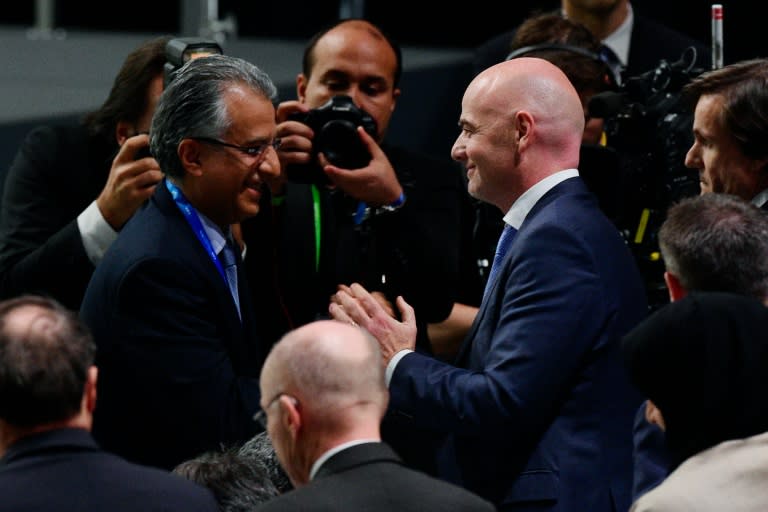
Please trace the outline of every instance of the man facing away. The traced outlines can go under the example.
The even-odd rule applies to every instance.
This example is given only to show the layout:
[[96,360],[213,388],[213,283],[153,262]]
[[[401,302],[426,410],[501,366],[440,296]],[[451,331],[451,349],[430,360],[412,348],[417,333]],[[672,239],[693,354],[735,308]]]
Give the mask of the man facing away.
[[479,312],[453,366],[413,352],[416,327],[414,310],[400,297],[396,302],[404,321],[393,319],[360,284],[338,291],[329,309],[334,318],[360,325],[377,337],[384,355],[392,409],[444,438],[438,461],[440,474],[494,502],[502,510],[607,511],[628,509],[630,500],[632,415],[641,401],[630,385],[620,358],[619,338],[646,315],[645,291],[633,259],[620,235],[577,174],[584,117],[579,96],[563,72],[543,59],[520,57],[489,68],[472,80],[463,97],[460,130],[451,155],[467,167],[469,193],[500,208],[506,224]]
[[289,333],[276,344],[266,361],[261,375],[262,411],[258,417],[264,421],[281,463],[296,488],[264,504],[257,510],[271,511],[302,510],[335,511],[339,510],[402,511],[491,511],[495,508],[489,503],[458,487],[405,467],[397,455],[381,440],[379,426],[387,406],[388,394],[385,386],[380,352],[375,341],[364,331],[339,322],[325,320],[311,323]]
[[59,511],[63,510],[114,511],[186,511],[217,512],[216,502],[206,489],[160,470],[132,464],[99,448],[89,433],[96,401],[97,369],[94,365],[95,346],[88,330],[74,314],[52,299],[35,296],[23,296],[0,303],[0,497],[2,510]]

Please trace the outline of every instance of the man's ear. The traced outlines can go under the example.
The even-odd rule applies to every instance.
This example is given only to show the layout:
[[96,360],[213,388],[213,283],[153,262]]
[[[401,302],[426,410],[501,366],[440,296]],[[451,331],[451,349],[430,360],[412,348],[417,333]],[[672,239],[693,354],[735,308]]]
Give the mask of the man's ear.
[[115,130],[115,135],[118,146],[122,146],[126,139],[136,135],[134,124],[130,122],[126,121],[118,121]]
[[669,292],[670,301],[674,302],[683,298],[687,295],[687,291],[685,287],[681,284],[679,278],[673,274],[666,270],[664,274],[664,279]]
[[201,153],[202,144],[194,139],[183,139],[178,147],[177,152],[182,165],[186,170],[187,173],[195,176],[199,176],[202,174]]
[[302,73],[298,74],[296,79],[297,93],[297,98],[300,103],[305,103],[306,91],[308,82],[308,78]]
[[650,400],[646,401],[645,417],[648,422],[657,425],[661,430],[665,431],[666,428],[663,416],[661,412],[655,404]]
[[291,437],[295,442],[301,430],[302,422],[301,413],[298,408],[298,403],[291,397],[287,395],[282,395],[279,400],[279,406],[281,409],[281,420],[287,432],[289,432]]
[[84,397],[85,406],[88,413],[93,414],[97,401],[97,390],[98,368],[95,366],[91,366],[88,370],[85,384]]

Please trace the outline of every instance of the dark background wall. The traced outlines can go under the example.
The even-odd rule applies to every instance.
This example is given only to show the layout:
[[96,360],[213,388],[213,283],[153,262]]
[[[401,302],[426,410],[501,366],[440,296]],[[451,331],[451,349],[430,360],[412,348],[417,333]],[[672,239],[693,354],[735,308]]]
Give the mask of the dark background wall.
[[[452,8],[445,2],[402,0],[368,0],[365,4],[365,17],[381,25],[404,45],[474,47],[491,36],[517,24],[533,10],[558,8],[560,0],[519,0],[512,2],[477,0]],[[180,1],[133,0],[129,3],[117,3],[100,0],[57,0],[56,23],[63,28],[152,32],[178,32]],[[221,0],[219,4],[221,17],[230,12],[236,16],[240,35],[246,37],[306,38],[322,25],[338,17],[338,2],[313,0],[269,1]],[[766,56],[768,44],[762,34],[764,23],[755,13],[757,3],[740,0],[723,0],[725,14],[724,33],[726,63],[751,57]],[[710,8],[713,1],[695,0],[634,0],[633,5],[636,10],[708,43],[710,39]],[[0,24],[31,25],[34,19],[34,1],[6,2],[0,15]]]

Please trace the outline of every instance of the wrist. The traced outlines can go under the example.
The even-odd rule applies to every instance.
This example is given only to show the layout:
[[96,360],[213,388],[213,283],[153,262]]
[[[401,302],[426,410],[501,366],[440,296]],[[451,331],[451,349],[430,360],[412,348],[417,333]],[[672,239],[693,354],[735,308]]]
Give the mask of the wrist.
[[380,206],[377,210],[377,213],[393,212],[399,209],[404,205],[406,201],[406,197],[403,190],[398,197],[392,202],[388,204]]

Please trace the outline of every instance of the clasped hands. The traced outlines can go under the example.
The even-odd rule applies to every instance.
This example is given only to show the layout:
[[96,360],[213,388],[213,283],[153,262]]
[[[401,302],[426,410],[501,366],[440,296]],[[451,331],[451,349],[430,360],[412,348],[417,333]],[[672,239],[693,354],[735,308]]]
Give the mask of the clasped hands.
[[392,310],[385,298],[376,292],[371,293],[359,284],[354,283],[350,286],[340,285],[337,291],[331,298],[329,313],[333,319],[361,327],[368,331],[379,343],[383,358],[383,363],[385,367],[393,356],[398,352],[405,349],[415,350],[416,330],[416,321],[414,309],[399,295],[395,301],[402,320],[395,318]]

